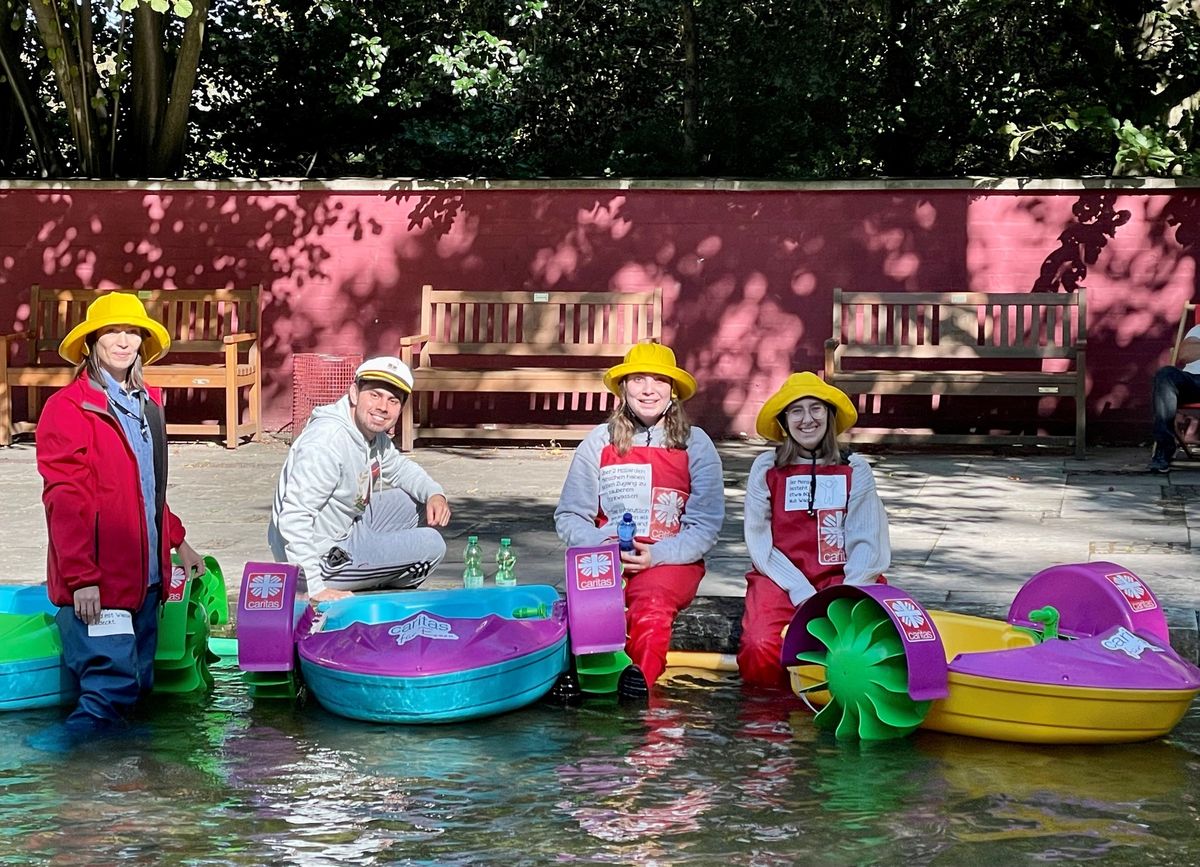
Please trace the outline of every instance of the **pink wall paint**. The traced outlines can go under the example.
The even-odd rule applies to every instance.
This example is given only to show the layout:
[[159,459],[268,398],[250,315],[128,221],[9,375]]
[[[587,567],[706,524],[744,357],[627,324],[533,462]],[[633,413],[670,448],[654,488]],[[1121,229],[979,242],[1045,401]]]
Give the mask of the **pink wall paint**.
[[[1168,353],[1182,303],[1196,296],[1196,259],[1200,246],[1200,190],[1143,181],[1088,190],[1058,181],[994,190],[955,181],[938,188],[805,185],[774,187],[715,182],[581,188],[581,182],[418,191],[413,184],[364,181],[358,188],[314,182],[242,185],[160,184],[149,190],[86,182],[52,188],[12,182],[0,188],[0,316],[6,331],[23,329],[30,284],[205,288],[265,284],[266,423],[275,430],[291,422],[291,352],[394,352],[399,336],[416,331],[421,284],[470,289],[628,290],[664,287],[667,340],[702,384],[691,414],[715,436],[752,431],[756,410],[791,370],[820,369],[823,340],[829,335],[832,288],[891,290],[1060,291],[1078,281],[1089,291],[1089,423],[1092,436],[1119,442],[1146,438],[1147,380]],[[939,427],[982,413],[1051,415],[1047,428],[1066,433],[1070,406],[991,407],[960,402],[930,412],[923,408],[886,410]],[[175,411],[210,416],[220,407],[179,405]]]

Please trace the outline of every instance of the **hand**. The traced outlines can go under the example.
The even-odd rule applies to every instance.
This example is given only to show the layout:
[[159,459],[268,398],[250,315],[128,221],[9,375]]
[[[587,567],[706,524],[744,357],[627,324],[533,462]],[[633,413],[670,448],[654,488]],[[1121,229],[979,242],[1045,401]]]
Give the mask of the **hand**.
[[647,543],[634,539],[635,552],[622,552],[620,556],[624,575],[634,575],[649,568],[652,564],[652,556],[651,547],[653,543]]
[[179,557],[182,566],[188,579],[198,578],[207,571],[207,567],[202,556],[197,553],[185,540],[175,549]]
[[81,588],[75,591],[73,595],[73,604],[76,616],[86,624],[93,625],[99,622],[101,611],[101,603],[99,587],[94,585]]
[[310,604],[315,608],[319,602],[331,602],[346,598],[353,595],[352,591],[341,590],[330,588],[325,588],[309,597]]
[[426,502],[426,512],[427,524],[431,527],[443,527],[447,525],[451,516],[451,511],[446,497],[441,494],[434,494]]

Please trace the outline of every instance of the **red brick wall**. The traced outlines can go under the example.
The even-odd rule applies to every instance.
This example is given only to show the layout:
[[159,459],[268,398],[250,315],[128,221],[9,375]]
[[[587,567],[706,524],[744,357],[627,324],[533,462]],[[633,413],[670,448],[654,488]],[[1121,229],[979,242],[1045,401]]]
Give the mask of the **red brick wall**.
[[[1148,378],[1168,354],[1181,304],[1197,295],[1195,261],[1200,244],[1200,191],[1163,182],[1140,181],[1084,191],[1080,182],[1004,183],[999,190],[953,181],[940,188],[712,183],[619,184],[473,185],[431,192],[414,190],[412,184],[345,181],[242,185],[162,184],[150,189],[86,182],[54,188],[11,182],[0,188],[0,327],[22,330],[30,284],[159,287],[267,286],[264,312],[267,424],[275,430],[291,422],[291,352],[393,352],[398,338],[417,329],[420,286],[426,282],[450,288],[665,289],[666,338],[702,385],[691,413],[714,436],[749,432],[762,401],[791,370],[819,369],[834,288],[892,290],[1060,291],[1078,281],[1089,291],[1089,419],[1091,432],[1102,439],[1130,441],[1145,436]],[[936,427],[980,411],[961,402],[902,411]],[[1048,402],[1028,412],[1053,413],[1046,428],[1065,433],[1070,410]],[[219,414],[219,404],[174,407],[195,417]]]

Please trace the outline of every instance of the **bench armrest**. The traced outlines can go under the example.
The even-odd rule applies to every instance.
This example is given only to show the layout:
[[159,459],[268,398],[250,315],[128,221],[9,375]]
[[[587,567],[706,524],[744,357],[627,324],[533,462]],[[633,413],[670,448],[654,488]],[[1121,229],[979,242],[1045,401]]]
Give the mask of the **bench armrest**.
[[221,341],[226,345],[249,342],[257,339],[257,334],[251,333],[237,333],[224,336]]
[[431,339],[431,335],[425,334],[419,335],[411,335],[400,338],[400,345],[403,347],[409,347],[429,341]]
[[15,333],[4,334],[0,334],[0,341],[10,342],[27,341],[35,336],[28,332],[13,332]]

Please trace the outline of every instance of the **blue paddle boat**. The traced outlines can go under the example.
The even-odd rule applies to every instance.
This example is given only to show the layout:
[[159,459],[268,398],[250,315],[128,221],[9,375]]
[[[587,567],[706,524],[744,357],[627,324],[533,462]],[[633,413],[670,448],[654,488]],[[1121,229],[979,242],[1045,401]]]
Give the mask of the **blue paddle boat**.
[[314,609],[295,600],[296,566],[252,562],[246,567],[239,599],[238,638],[239,662],[256,697],[291,694],[299,675],[310,692],[328,711],[353,719],[393,723],[443,723],[483,717],[517,709],[539,699],[551,689],[568,662],[566,609],[553,586],[541,585],[442,590],[361,593]]

